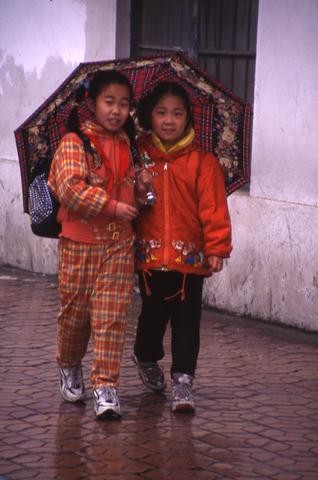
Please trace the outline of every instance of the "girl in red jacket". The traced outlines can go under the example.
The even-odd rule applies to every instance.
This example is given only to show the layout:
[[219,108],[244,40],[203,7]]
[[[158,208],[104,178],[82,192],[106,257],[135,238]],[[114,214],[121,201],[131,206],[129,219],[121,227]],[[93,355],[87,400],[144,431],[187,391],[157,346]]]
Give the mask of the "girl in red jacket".
[[145,205],[137,221],[137,246],[136,259],[142,303],[142,309],[139,318],[133,356],[143,383],[153,391],[162,391],[166,385],[162,368],[157,363],[164,357],[163,340],[168,322],[171,322],[171,334],[172,362],[171,369],[172,395],[171,409],[175,412],[195,411],[192,389],[199,351],[202,290],[204,278],[223,269],[223,258],[229,257],[231,250],[231,226],[226,197],[223,173],[219,163],[212,154],[200,150],[194,132],[190,101],[186,92],[178,83],[162,82],[140,103],[138,114],[139,122],[147,134],[139,140],[139,151],[145,169],[151,179],[156,201],[153,205]]

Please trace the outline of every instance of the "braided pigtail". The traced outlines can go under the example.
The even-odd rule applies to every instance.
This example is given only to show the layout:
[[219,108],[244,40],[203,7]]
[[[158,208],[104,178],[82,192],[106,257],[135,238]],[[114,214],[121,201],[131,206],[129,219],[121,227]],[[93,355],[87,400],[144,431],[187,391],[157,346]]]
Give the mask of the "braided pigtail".
[[133,119],[131,115],[129,115],[123,127],[124,130],[128,137],[129,138],[131,151],[134,164],[138,163],[139,161],[139,154],[137,145],[136,140],[136,133],[135,124]]
[[75,94],[75,100],[74,105],[68,117],[66,125],[67,127],[67,131],[77,134],[83,142],[85,151],[89,153],[94,156],[95,153],[91,145],[90,141],[86,135],[84,135],[80,129],[80,124],[78,112],[78,108],[80,103],[88,96],[89,92],[89,82],[86,80],[81,83]]
[[76,133],[77,135],[81,136],[80,125],[78,111],[79,104],[84,100],[88,93],[89,85],[90,84],[86,81],[81,83],[75,94],[75,100],[74,105],[71,111],[67,120],[66,127],[67,125],[67,131],[70,132]]

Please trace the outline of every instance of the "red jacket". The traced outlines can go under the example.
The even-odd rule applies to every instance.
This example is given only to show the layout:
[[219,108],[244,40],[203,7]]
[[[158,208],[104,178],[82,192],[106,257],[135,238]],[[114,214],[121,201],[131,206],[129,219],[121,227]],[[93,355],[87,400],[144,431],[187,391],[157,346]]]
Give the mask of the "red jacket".
[[223,173],[219,163],[211,153],[203,152],[196,149],[193,143],[175,153],[164,153],[154,146],[150,134],[139,142],[139,147],[142,157],[146,158],[145,166],[152,175],[152,185],[157,198],[156,203],[152,206],[145,206],[137,220],[136,232],[137,236],[136,270],[161,269],[175,270],[185,273],[191,273],[203,275],[209,275],[206,257],[210,256],[229,257],[232,249],[231,242],[231,226],[226,197]]

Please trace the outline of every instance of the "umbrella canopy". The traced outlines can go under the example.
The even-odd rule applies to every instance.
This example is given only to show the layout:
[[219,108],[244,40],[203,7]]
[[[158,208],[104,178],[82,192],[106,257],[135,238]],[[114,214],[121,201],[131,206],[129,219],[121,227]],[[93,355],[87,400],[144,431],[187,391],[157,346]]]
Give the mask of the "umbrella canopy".
[[[28,190],[32,171],[39,160],[50,162],[62,137],[66,132],[66,120],[73,106],[76,91],[83,81],[90,80],[97,70],[117,69],[128,77],[134,89],[134,108],[143,96],[153,89],[159,81],[175,81],[181,84],[188,93],[192,102],[196,134],[203,150],[213,152],[223,166],[226,176],[226,188],[228,195],[249,181],[250,173],[250,158],[251,106],[204,72],[184,54],[180,52],[172,52],[145,58],[81,63],[57,89],[15,132],[22,182],[24,212],[28,212]],[[91,114],[84,101],[79,108],[80,122],[90,118]]]

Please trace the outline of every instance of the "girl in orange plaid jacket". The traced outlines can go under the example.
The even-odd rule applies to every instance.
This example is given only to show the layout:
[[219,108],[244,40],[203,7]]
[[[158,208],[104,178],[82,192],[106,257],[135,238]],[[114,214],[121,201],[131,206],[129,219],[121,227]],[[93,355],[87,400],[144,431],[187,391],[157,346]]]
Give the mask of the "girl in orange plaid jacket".
[[139,140],[139,150],[145,169],[144,180],[151,180],[156,199],[154,205],[144,207],[137,221],[137,246],[136,259],[142,303],[141,313],[139,317],[133,356],[143,383],[152,390],[159,391],[166,387],[163,371],[157,362],[164,357],[163,340],[167,324],[171,322],[171,337],[172,357],[171,374],[172,388],[171,407],[174,412],[184,412],[195,411],[192,387],[199,353],[201,308],[203,279],[223,269],[223,259],[231,255],[231,226],[226,197],[224,177],[219,163],[211,153],[200,151],[194,133],[190,102],[187,93],[178,83],[162,82],[140,104],[138,114],[140,124],[148,133]]
[[[83,84],[77,92],[77,99],[68,121],[68,132],[63,138],[54,156],[48,182],[49,187],[60,203],[58,217],[61,227],[58,249],[59,255],[59,289],[61,306],[58,316],[58,350],[57,355],[61,394],[64,399],[71,402],[82,401],[85,397],[85,390],[81,362],[86,352],[91,335],[93,342],[93,361],[91,373],[95,411],[97,418],[117,418],[121,415],[117,389],[126,323],[126,312],[131,296],[133,281],[133,251],[134,235],[131,223],[138,213],[134,203],[134,171],[130,150],[130,143],[127,133],[131,120],[129,114],[132,97],[132,89],[127,77],[115,71],[98,71],[88,85]],[[79,124],[77,103],[86,100],[93,114],[93,120]]]

